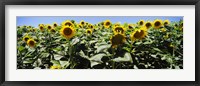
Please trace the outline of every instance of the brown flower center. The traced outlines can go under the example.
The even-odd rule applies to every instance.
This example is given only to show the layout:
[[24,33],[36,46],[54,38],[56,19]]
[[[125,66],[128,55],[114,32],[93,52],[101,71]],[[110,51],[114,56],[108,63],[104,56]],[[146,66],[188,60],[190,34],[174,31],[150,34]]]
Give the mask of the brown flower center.
[[119,32],[123,33],[124,32],[123,28],[119,27],[115,28],[116,33],[117,32]]
[[123,43],[124,36],[120,34],[115,35],[113,38],[112,36],[111,42],[112,40],[112,45],[124,44]]
[[69,35],[73,33],[72,32],[71,28],[65,28],[63,32],[64,32],[65,35]]
[[29,45],[32,46],[34,46],[35,42],[34,44],[34,41],[29,41]]
[[134,37],[138,39],[138,38],[142,38],[141,37],[144,33],[144,31],[142,30],[139,32],[138,30],[134,35]]
[[48,29],[51,29],[51,26],[48,26]]
[[65,25],[66,26],[70,26],[73,25],[69,22],[66,22]]
[[162,24],[158,21],[156,21],[154,25],[156,26],[160,26]]
[[107,23],[104,25],[108,26],[112,23],[108,22],[105,22]]
[[151,23],[146,23],[146,27],[148,28],[152,26]]
[[143,21],[139,21],[141,22],[138,24],[143,25]]
[[27,37],[26,36],[25,41],[28,41],[29,38]]

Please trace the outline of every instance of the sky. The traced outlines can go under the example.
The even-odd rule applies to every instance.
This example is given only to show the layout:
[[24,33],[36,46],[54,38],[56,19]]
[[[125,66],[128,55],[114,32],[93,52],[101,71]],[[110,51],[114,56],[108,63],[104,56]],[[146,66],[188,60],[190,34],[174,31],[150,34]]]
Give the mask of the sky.
[[135,23],[139,21],[139,20],[152,21],[156,19],[166,20],[167,19],[172,22],[178,21],[184,18],[181,16],[17,16],[17,26],[20,26],[24,25],[38,27],[38,24],[53,24],[55,22],[59,24],[64,21],[67,20],[76,20],[74,21],[79,23],[82,19],[83,20],[92,24],[95,24],[106,20],[110,20],[113,23],[119,22],[123,24],[123,23],[127,22],[128,23]]

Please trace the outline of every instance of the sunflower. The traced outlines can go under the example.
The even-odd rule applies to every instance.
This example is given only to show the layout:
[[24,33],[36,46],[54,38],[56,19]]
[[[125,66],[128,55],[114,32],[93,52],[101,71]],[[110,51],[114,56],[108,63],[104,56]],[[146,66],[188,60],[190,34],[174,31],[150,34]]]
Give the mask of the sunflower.
[[92,34],[92,29],[87,29],[86,32],[88,34]]
[[49,31],[50,30],[52,29],[52,26],[49,24],[47,24],[46,27]]
[[60,30],[61,36],[62,34],[65,38],[69,39],[72,38],[75,34],[75,29],[73,27],[67,26],[66,26],[62,27],[62,29]]
[[104,24],[103,24],[105,28],[109,28],[111,25],[111,24],[110,20],[108,20],[104,21]]
[[154,19],[153,26],[156,30],[157,29],[161,27],[162,25],[162,20],[156,19],[155,21]]
[[80,23],[83,27],[85,24],[86,23],[82,20],[81,19]]
[[23,37],[23,40],[26,42],[31,38],[27,35]]
[[140,20],[138,23],[139,26],[143,26],[145,24],[144,20]]
[[61,69],[61,66],[59,65],[53,65],[55,66],[51,66],[50,69]]
[[133,25],[129,24],[128,23],[128,28],[131,29],[133,29]]
[[55,22],[54,21],[53,26],[54,28],[58,26],[59,25]]
[[121,26],[117,26],[113,28],[113,31],[115,34],[118,33],[124,34],[125,32],[125,28],[124,28]]
[[148,30],[151,26],[152,28],[152,23],[150,22],[146,22],[145,25],[145,26]]
[[27,43],[30,47],[34,47],[36,43],[35,40],[31,39],[28,39]]
[[147,32],[145,28],[142,28],[138,29],[133,32],[132,33],[130,36],[132,41],[135,41],[137,39],[141,39],[145,38],[145,37],[147,34]]
[[92,29],[95,27],[91,24],[89,24],[88,27]]
[[39,28],[43,33],[44,30],[44,25],[40,25]]
[[57,31],[55,29],[51,29],[50,32],[55,33]]
[[67,21],[62,22],[62,26],[69,26],[74,28],[74,24],[69,20],[65,20]]
[[112,45],[112,48],[115,48],[119,45],[123,44],[126,40],[126,38],[124,34],[123,34],[117,33],[119,34],[114,34],[116,35],[112,36],[110,40]]
[[78,26],[79,28],[83,28],[82,24],[78,24]]
[[164,20],[164,23],[162,23],[166,26],[170,24],[170,21],[168,20]]

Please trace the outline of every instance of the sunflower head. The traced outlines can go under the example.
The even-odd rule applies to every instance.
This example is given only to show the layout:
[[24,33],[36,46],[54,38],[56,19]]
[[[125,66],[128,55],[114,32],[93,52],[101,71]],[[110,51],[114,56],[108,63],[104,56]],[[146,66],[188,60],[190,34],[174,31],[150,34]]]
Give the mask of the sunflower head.
[[110,20],[106,20],[106,22],[105,20],[103,24],[105,28],[109,28],[111,25],[111,21]]
[[133,32],[132,33],[130,36],[132,41],[135,41],[137,39],[141,39],[145,38],[145,37],[147,34],[147,30],[145,28],[142,28],[138,29]]
[[45,30],[45,29],[43,25],[40,25],[39,28],[42,32]]
[[50,69],[61,69],[61,66],[59,65],[53,65],[55,66],[51,66]]
[[27,43],[30,47],[34,47],[36,44],[35,40],[31,39],[28,39]]
[[61,35],[68,39],[72,38],[75,34],[75,29],[73,27],[67,26],[65,26],[61,28],[60,33]]
[[89,24],[88,27],[92,29],[95,27],[91,24]]
[[138,23],[139,26],[143,26],[145,23],[145,21],[144,20],[140,20]]
[[154,19],[153,26],[156,30],[157,29],[161,27],[163,23],[162,24],[162,20],[156,19],[155,21]]
[[81,20],[80,23],[83,27],[85,25],[85,21]]
[[54,28],[58,26],[59,25],[55,22],[54,21],[53,26]]
[[67,21],[62,22],[62,26],[69,26],[74,28],[74,24],[69,20],[65,20]]
[[148,30],[151,26],[152,28],[152,23],[150,22],[146,22],[145,25],[145,26]]
[[163,24],[165,25],[163,26],[166,26],[170,24],[170,21],[168,20],[164,20]]
[[119,34],[114,34],[116,35],[112,36],[110,40],[112,45],[112,48],[115,48],[119,45],[123,44],[126,40],[126,38],[124,34],[123,34],[117,33]]
[[27,35],[23,37],[23,40],[26,42],[31,38]]
[[79,29],[80,28],[83,28],[83,25],[82,24],[78,24]]
[[128,28],[131,29],[133,29],[133,25],[129,24],[128,23]]
[[51,33],[55,33],[56,31],[56,30],[52,28],[50,31]]
[[113,28],[113,31],[115,34],[119,33],[124,34],[126,29],[123,27],[121,26],[117,26]]
[[92,32],[92,29],[87,29],[86,32],[88,34],[92,34],[93,30]]
[[52,26],[49,24],[47,24],[46,27],[48,30],[52,29]]

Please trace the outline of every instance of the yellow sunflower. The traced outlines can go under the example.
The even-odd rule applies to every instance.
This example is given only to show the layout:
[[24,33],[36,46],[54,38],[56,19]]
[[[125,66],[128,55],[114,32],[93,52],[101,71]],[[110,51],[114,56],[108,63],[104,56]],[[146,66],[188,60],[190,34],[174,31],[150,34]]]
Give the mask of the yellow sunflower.
[[86,32],[88,34],[92,34],[93,30],[92,32],[92,29],[87,29]]
[[115,34],[119,33],[124,34],[126,29],[123,27],[121,26],[117,26],[113,28],[113,31]]
[[123,34],[117,33],[119,34],[114,34],[116,35],[112,36],[110,40],[112,45],[112,48],[115,48],[119,45],[123,44],[126,40],[126,38],[124,34]]
[[23,37],[23,40],[26,42],[31,38],[27,35]]
[[129,24],[128,23],[128,28],[131,29],[133,29],[133,25]]
[[148,22],[145,23],[145,26],[148,30],[151,26],[152,28],[152,23],[148,21]]
[[46,27],[49,31],[50,30],[52,29],[52,26],[49,24],[47,24]]
[[45,30],[45,29],[43,25],[40,25],[39,28],[42,32]]
[[143,26],[145,23],[145,21],[144,20],[140,20],[138,23],[139,26]]
[[119,26],[120,26],[120,23],[116,23],[115,22],[114,27]]
[[163,24],[166,26],[170,24],[170,21],[168,20],[164,20]]
[[78,24],[78,26],[79,28],[83,28],[82,24]]
[[103,24],[105,28],[109,28],[111,25],[111,21],[109,20],[104,21],[104,24]]
[[162,32],[166,32],[166,28],[162,28],[161,30]]
[[31,39],[28,39],[27,43],[30,47],[34,47],[36,44],[35,40]]
[[89,24],[88,27],[92,29],[95,27],[91,24]]
[[147,32],[145,28],[142,28],[138,29],[133,32],[132,33],[130,36],[132,41],[135,41],[137,39],[141,39],[145,38],[145,37],[147,34]]
[[62,22],[62,26],[69,26],[74,28],[74,24],[69,20],[65,20],[67,21]]
[[59,65],[53,65],[55,66],[51,66],[50,69],[61,69],[61,66]]
[[50,32],[55,33],[56,31],[56,30],[52,28],[50,31]]
[[54,21],[53,26],[54,28],[58,26],[59,25],[55,22]]
[[81,19],[80,23],[83,27],[85,24],[86,23],[82,20]]
[[162,20],[156,19],[155,21],[154,19],[153,26],[156,30],[157,29],[161,27],[163,23],[162,24]]
[[67,26],[66,26],[62,27],[62,29],[60,30],[60,34],[66,38],[68,39],[72,38],[75,34],[75,29],[73,27]]

